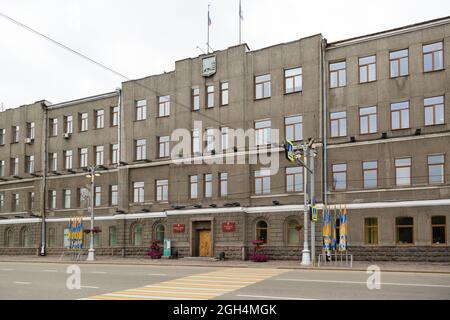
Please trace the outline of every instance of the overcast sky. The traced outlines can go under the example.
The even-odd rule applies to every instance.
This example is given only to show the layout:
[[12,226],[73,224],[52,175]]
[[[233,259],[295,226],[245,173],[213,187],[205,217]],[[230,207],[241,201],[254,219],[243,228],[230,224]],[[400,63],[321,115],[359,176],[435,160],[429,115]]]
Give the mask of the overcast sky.
[[[211,3],[211,47],[216,50],[223,49],[238,43],[238,0],[78,0],[0,0],[0,12],[9,16],[131,78],[137,78],[173,70],[176,60],[199,55],[198,45],[205,51],[207,23],[207,6]],[[253,50],[319,33],[330,41],[334,41],[427,20],[450,15],[450,0],[387,0],[377,1],[347,0],[343,1],[331,0],[242,0],[244,19],[242,26],[243,41]],[[56,103],[112,91],[119,86],[123,79],[86,61],[0,17],[0,100],[6,109],[45,99]]]

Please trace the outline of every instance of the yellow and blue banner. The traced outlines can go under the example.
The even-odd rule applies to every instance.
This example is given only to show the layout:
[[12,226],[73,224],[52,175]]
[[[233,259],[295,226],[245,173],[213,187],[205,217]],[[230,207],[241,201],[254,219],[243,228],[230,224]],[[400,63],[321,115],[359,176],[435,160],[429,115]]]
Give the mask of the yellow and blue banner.
[[348,248],[348,220],[347,209],[345,205],[343,211],[340,211],[340,231],[339,248],[339,252],[346,252]]
[[329,252],[331,249],[331,215],[330,211],[328,207],[324,207],[323,211],[322,224],[323,249],[324,251]]

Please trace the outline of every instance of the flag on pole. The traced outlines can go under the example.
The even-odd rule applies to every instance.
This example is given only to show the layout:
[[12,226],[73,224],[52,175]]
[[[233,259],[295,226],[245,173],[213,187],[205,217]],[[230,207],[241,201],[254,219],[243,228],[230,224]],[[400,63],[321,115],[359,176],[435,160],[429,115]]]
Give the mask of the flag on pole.
[[243,21],[244,20],[242,7],[241,5],[241,1],[239,1],[239,13],[240,19]]
[[[332,224],[332,229],[331,246],[333,251],[335,251],[337,247],[336,230],[336,205],[334,205],[334,211],[333,220],[331,226]],[[330,215],[331,217],[331,214]]]
[[348,247],[348,234],[347,230],[348,224],[348,219],[347,210],[346,206],[344,206],[344,210],[341,212],[340,217],[340,232],[339,251],[342,252],[346,252]]
[[326,206],[323,210],[322,227],[323,246],[323,250],[328,253],[331,249],[331,215],[329,210]]
[[209,6],[208,7],[208,26],[211,26],[212,24],[212,19],[211,21]]

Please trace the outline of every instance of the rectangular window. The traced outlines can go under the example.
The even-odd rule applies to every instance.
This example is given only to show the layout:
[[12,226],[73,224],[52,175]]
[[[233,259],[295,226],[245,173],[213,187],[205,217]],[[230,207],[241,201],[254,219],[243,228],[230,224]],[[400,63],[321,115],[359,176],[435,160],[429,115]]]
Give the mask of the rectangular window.
[[402,50],[390,52],[390,77],[393,78],[404,76],[407,76],[409,73],[409,53],[408,49],[403,49],[405,50]]
[[3,193],[0,193],[0,210],[3,210],[5,203],[5,198]]
[[208,152],[212,152],[214,149],[215,151],[215,140],[214,131],[216,131],[212,128],[207,128],[206,131],[206,151]]
[[56,190],[49,190],[49,203],[50,209],[56,209],[56,205],[57,195]]
[[64,208],[67,209],[71,208],[71,190],[66,189],[63,191],[64,195]]
[[139,140],[135,140],[135,159],[136,161],[145,160],[146,158],[146,139],[137,139]]
[[359,81],[360,83],[364,83],[374,81],[376,80],[376,57],[374,54],[373,56],[363,57],[364,58],[359,58]]
[[57,153],[49,153],[49,171],[56,171],[58,170],[57,165]]
[[117,244],[117,231],[116,227],[112,226],[110,226],[109,229],[109,246],[112,247],[116,246]]
[[189,177],[190,181],[190,199],[197,199],[198,197],[198,176],[196,175],[194,175]]
[[32,211],[34,210],[35,198],[35,193],[33,192],[28,192],[28,203],[27,208],[28,206],[28,211]]
[[85,113],[81,113],[79,116],[79,131],[82,132],[88,131],[88,114],[86,111]]
[[343,112],[335,112],[330,114],[331,128],[331,137],[343,137],[347,135],[346,120],[346,113],[345,111]]
[[219,174],[220,184],[220,196],[222,197],[226,197],[228,194],[228,173],[221,173]]
[[207,198],[211,198],[212,196],[212,178],[213,178],[212,174],[204,174],[204,197]]
[[110,205],[113,206],[117,206],[118,204],[118,185],[111,185],[110,188]]
[[133,202],[136,203],[144,203],[144,182],[134,182],[133,185]]
[[259,99],[268,98],[271,96],[271,75],[269,74],[264,74],[266,75],[256,76],[255,79],[255,99]]
[[192,97],[192,110],[194,110],[195,111],[200,109],[200,89],[198,88],[193,88],[191,89]]
[[168,95],[164,96],[159,97],[159,117],[165,117],[170,115],[170,96]]
[[201,151],[202,146],[201,142],[200,131],[199,129],[193,129],[192,132],[192,151],[194,155],[201,155],[202,149]]
[[427,126],[444,124],[444,97],[442,96],[435,96],[437,97],[433,97],[424,99],[425,117],[425,125]]
[[293,116],[285,117],[285,131],[286,139],[292,142],[297,141],[301,141],[303,138],[303,120],[301,115],[295,115],[297,116]]
[[4,128],[0,128],[0,145],[4,145],[5,143],[5,130]]
[[429,155],[428,158],[428,168],[429,184],[443,184],[444,182],[444,171],[445,159],[444,155],[440,154],[442,155]]
[[0,160],[0,177],[4,177],[5,175],[5,162],[4,160]]
[[409,128],[409,101],[405,101],[405,102],[396,103],[392,103],[391,106],[391,126],[392,130],[405,129]]
[[377,179],[378,173],[378,165],[377,161],[364,161],[362,165],[363,167],[363,175],[364,189],[372,189],[377,187],[378,185]]
[[119,120],[119,106],[115,106],[110,108],[110,118],[111,126],[118,126]]
[[346,190],[347,188],[347,164],[333,164],[332,166],[333,180],[333,189],[336,190]]
[[285,93],[287,94],[297,92],[301,92],[302,90],[302,69],[303,68],[299,67],[297,68],[287,69],[284,71],[285,83]]
[[34,173],[35,169],[35,160],[33,155],[30,155],[25,157],[25,172],[28,173]]
[[367,107],[361,108],[359,109],[360,123],[360,134],[372,134],[377,132],[377,108],[378,107],[375,106],[371,107]]
[[64,133],[73,133],[73,116],[71,115],[66,115],[68,116],[64,116],[63,124],[64,128]]
[[270,194],[270,185],[271,175],[270,170],[257,170],[259,171],[255,171],[255,186],[254,184],[255,190],[255,194],[258,195],[266,194]]
[[225,106],[229,104],[229,86],[228,82],[222,82],[220,85],[220,100],[221,106]]
[[366,245],[377,245],[378,243],[378,219],[376,218],[365,218],[364,221],[365,242]]
[[104,110],[102,109],[100,109],[95,111],[96,123],[96,129],[99,129],[104,128]]
[[95,146],[96,164],[97,165],[103,165],[104,163],[104,146]]
[[168,180],[166,179],[162,179],[164,180],[157,180],[156,183],[156,201],[168,201]]
[[16,143],[19,142],[19,138],[20,128],[19,126],[13,126],[12,129],[12,143]]
[[12,211],[19,211],[20,201],[19,194],[12,194]]
[[437,245],[447,244],[446,235],[446,217],[444,216],[434,216],[432,217],[431,217],[432,239],[432,244]]
[[214,107],[214,85],[209,85],[207,86],[206,87],[206,94],[207,108],[211,108]]
[[159,153],[159,158],[165,158],[170,156],[170,136],[160,136],[162,137],[158,137]]
[[395,159],[396,179],[396,185],[399,186],[410,186],[411,184],[411,158],[404,158],[400,159]]
[[444,69],[443,42],[432,43],[434,44],[423,45],[423,60],[424,72],[428,72],[440,70]]
[[79,158],[80,164],[79,162],[80,168],[88,167],[88,148],[80,148],[79,151]]
[[10,159],[10,174],[14,176],[17,176],[19,173],[19,158],[15,157]]
[[222,151],[228,150],[229,146],[229,128],[227,127],[221,127],[221,145]]
[[31,139],[35,139],[35,122],[31,122],[27,123],[27,138]]
[[396,220],[396,224],[397,236],[396,240],[397,244],[413,244],[414,240],[413,234],[414,226],[414,222],[412,217],[397,217]]
[[68,150],[64,151],[64,168],[67,169],[72,169],[73,165],[73,154],[72,150]]
[[111,144],[111,164],[118,164],[118,151],[119,145],[117,144]]
[[139,100],[137,101],[136,102],[136,121],[145,120],[147,116],[147,101],[145,100]]
[[96,207],[101,206],[102,203],[101,198],[101,194],[102,188],[100,186],[96,186],[94,190],[95,194],[95,205]]
[[347,62],[344,61],[340,62],[332,63],[329,65],[330,75],[330,88],[334,88],[347,86],[346,85],[346,63]]
[[271,120],[258,120],[260,121],[255,121],[255,145],[258,146],[268,145],[271,144]]
[[54,119],[49,119],[50,125],[50,136],[53,137],[57,136],[58,134],[58,119],[56,118],[52,118]]
[[286,191],[290,193],[303,191],[303,171],[304,171],[303,167],[288,167],[290,168],[286,168]]

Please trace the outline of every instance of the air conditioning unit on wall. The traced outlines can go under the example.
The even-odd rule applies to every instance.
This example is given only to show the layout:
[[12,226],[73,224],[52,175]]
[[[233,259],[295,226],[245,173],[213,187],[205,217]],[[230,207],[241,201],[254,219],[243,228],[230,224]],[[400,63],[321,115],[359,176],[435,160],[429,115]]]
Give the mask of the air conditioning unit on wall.
[[64,133],[64,135],[63,135],[65,139],[69,139],[71,137],[71,133]]

